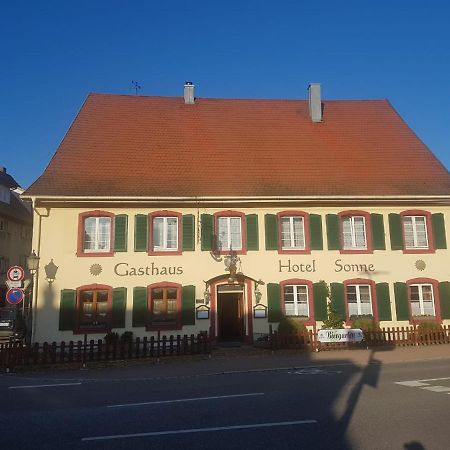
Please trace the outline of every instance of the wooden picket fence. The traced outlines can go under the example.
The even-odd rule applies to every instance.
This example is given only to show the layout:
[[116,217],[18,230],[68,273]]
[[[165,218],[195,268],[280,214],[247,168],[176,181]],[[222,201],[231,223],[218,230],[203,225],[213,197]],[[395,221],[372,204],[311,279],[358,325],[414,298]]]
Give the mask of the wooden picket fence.
[[30,366],[62,364],[73,364],[83,366],[89,363],[106,362],[110,361],[152,358],[157,359],[161,357],[200,354],[211,354],[211,344],[208,334],[204,332],[194,335],[178,335],[162,336],[159,331],[157,337],[147,337],[126,341],[119,340],[109,343],[102,339],[96,340],[87,340],[86,335],[84,341],[57,342],[28,345],[20,343],[6,343],[0,344],[0,367],[8,369],[23,366]]
[[442,326],[439,331],[433,331],[425,332],[418,330],[415,326],[385,328],[375,331],[368,331],[364,332],[364,340],[360,343],[323,343],[319,342],[317,332],[310,331],[287,335],[281,335],[276,331],[271,331],[269,337],[269,345],[272,350],[290,348],[305,349],[313,351],[322,350],[330,350],[373,347],[384,346],[413,346],[443,344],[450,344],[450,326]]

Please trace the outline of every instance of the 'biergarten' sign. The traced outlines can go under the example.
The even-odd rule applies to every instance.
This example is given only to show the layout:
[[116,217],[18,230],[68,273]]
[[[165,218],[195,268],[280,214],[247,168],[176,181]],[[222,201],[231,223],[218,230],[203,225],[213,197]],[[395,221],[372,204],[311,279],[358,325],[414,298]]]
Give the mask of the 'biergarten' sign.
[[363,333],[361,329],[323,329],[318,331],[318,340],[323,343],[328,343],[351,342],[361,342],[363,338]]

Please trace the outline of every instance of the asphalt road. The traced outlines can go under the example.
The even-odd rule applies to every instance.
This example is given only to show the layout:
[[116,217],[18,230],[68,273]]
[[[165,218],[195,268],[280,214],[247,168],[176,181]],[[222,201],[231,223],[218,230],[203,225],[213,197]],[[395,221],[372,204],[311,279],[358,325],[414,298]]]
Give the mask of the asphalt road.
[[362,366],[341,359],[313,367],[218,374],[152,376],[151,370],[137,372],[128,368],[122,369],[120,378],[109,376],[110,372],[85,371],[78,377],[61,372],[59,379],[54,375],[0,375],[0,449],[7,449],[230,449],[371,449],[448,450],[450,446],[450,359],[381,365],[376,362]]

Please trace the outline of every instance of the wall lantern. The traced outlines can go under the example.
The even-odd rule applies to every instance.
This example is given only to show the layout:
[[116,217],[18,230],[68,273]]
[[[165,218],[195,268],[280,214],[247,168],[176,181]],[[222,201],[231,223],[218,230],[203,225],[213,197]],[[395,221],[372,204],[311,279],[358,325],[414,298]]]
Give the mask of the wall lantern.
[[207,282],[205,282],[205,290],[203,294],[204,301],[206,305],[209,305],[210,301],[211,294],[210,293],[209,286]]
[[36,254],[34,250],[31,254],[31,255],[26,258],[27,266],[31,274],[34,275],[37,273],[39,266],[39,262],[40,258]]
[[259,283],[255,282],[254,295],[255,293],[255,303],[258,304],[260,303],[262,296],[262,294],[260,290],[259,289]]
[[58,270],[58,266],[55,265],[53,261],[53,259],[51,259],[50,263],[49,263],[45,266],[44,267],[46,275],[46,279],[49,284],[51,284],[55,281],[56,277],[56,274]]

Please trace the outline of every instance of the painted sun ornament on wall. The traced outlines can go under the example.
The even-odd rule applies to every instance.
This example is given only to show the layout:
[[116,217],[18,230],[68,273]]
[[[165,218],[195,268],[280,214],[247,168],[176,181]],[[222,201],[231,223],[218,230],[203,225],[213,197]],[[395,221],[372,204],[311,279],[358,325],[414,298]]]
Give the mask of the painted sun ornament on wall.
[[422,260],[418,260],[415,262],[415,266],[417,270],[422,271],[426,268],[426,263]]
[[102,266],[99,264],[92,264],[90,268],[90,273],[95,276],[98,276],[102,271]]

